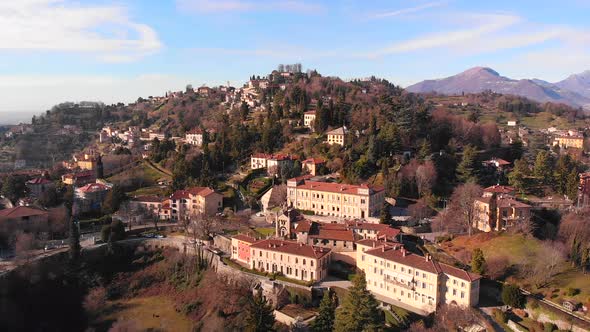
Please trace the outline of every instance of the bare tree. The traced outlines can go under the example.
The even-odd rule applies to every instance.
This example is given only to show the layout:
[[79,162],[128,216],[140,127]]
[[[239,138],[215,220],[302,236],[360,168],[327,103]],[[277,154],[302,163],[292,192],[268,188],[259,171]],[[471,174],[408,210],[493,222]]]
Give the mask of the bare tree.
[[538,252],[536,259],[528,265],[525,266],[525,270],[528,277],[535,285],[536,287],[540,288],[546,286],[556,273],[565,260],[565,248],[562,243],[558,242],[545,241]]
[[428,160],[421,165],[417,167],[415,176],[418,193],[421,196],[428,194],[431,191],[432,187],[436,181],[437,175],[436,169],[432,161]]
[[472,182],[469,182],[457,187],[452,194],[448,209],[447,219],[446,222],[459,224],[463,230],[467,230],[470,237],[472,234],[472,229],[475,217],[475,207],[474,203],[477,198],[481,197],[483,191],[482,187]]
[[15,252],[17,257],[24,260],[28,262],[32,255],[31,250],[33,250],[35,246],[35,239],[33,235],[29,233],[18,232],[15,237]]

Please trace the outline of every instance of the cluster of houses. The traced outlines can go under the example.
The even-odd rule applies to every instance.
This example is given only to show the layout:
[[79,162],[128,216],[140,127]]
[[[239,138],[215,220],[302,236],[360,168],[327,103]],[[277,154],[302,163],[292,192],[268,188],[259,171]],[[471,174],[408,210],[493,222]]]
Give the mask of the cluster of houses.
[[530,218],[532,206],[524,203],[517,200],[515,194],[515,188],[507,186],[495,185],[484,189],[483,195],[474,201],[474,217],[473,226],[483,232],[501,231],[511,227],[520,222],[524,222]]
[[437,261],[428,255],[422,256],[407,250],[399,240],[400,231],[387,225],[350,220],[339,223],[332,222],[326,223],[307,220],[294,210],[287,210],[276,219],[276,233],[274,237],[265,239],[258,239],[245,234],[238,234],[232,238],[231,254],[232,259],[248,268],[264,272],[281,274],[289,278],[304,281],[321,281],[327,277],[330,263],[334,261],[343,261],[363,271],[366,275],[367,287],[383,303],[397,304],[403,302],[406,306],[410,306],[418,312],[427,313],[433,312],[439,304],[451,303],[463,306],[474,306],[478,304],[481,276]]

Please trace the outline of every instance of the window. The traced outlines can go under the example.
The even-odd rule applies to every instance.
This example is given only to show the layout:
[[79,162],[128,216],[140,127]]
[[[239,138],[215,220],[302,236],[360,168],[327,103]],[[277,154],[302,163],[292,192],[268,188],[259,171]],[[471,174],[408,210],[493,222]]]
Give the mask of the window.
[[313,268],[314,265],[314,261],[312,260],[311,259],[310,264]]
[[465,287],[465,283],[463,282],[461,282],[461,287],[464,288]]
[[457,285],[457,280],[455,279],[453,279],[453,285]]
[[455,290],[454,288],[452,292],[453,296],[456,296],[457,294],[456,288]]
[[362,255],[361,260],[364,261],[365,261],[365,255]]
[[461,299],[464,299],[465,295],[465,292],[463,291],[461,291],[461,297],[460,295]]
[[303,264],[305,267],[306,263],[306,259],[303,259]]

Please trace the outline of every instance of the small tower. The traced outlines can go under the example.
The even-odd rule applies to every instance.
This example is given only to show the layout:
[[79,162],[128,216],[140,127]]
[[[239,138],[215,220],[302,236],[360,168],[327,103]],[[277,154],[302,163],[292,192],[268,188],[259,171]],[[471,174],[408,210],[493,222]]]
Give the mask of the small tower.
[[102,156],[99,154],[97,158],[96,167],[96,179],[100,179],[104,178],[104,170],[102,160]]

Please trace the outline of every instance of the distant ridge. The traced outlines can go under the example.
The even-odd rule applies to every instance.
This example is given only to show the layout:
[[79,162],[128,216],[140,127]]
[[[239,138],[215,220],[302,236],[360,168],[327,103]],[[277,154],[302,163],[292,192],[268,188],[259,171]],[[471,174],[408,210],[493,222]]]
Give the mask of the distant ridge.
[[499,93],[522,96],[540,102],[549,102],[562,103],[577,107],[583,107],[590,112],[590,71],[571,76],[559,83],[552,83],[537,79],[525,79],[517,80],[502,76],[496,71],[487,67],[474,67],[456,75],[440,79],[426,80],[410,86],[405,90],[416,93],[427,93],[434,92],[442,94],[453,95],[465,93],[477,93],[489,90]]

